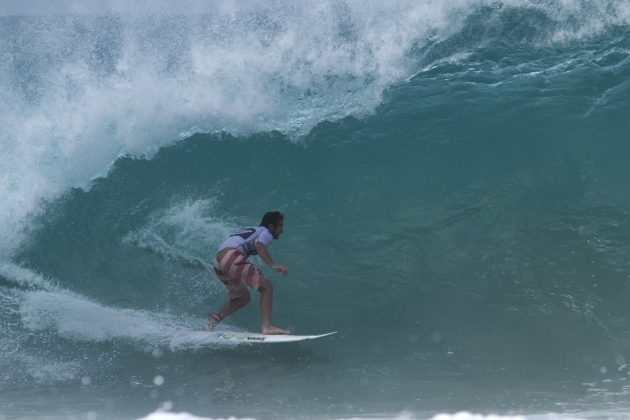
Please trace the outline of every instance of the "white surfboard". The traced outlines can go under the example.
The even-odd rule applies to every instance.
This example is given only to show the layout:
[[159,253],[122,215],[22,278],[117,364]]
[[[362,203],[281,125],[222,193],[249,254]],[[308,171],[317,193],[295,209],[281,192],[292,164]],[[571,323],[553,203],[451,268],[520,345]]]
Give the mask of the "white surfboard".
[[222,332],[214,333],[218,339],[228,342],[237,342],[260,343],[273,343],[294,342],[315,339],[331,335],[336,333],[336,331],[318,335],[265,335],[257,333],[241,332]]

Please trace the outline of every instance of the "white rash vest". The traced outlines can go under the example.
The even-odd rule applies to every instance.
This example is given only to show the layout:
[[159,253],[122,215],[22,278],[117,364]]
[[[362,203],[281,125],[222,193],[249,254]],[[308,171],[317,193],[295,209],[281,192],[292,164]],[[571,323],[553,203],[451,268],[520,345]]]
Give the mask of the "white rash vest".
[[235,248],[245,255],[249,256],[257,254],[255,247],[255,243],[259,242],[268,247],[273,240],[273,236],[266,227],[261,226],[259,227],[249,227],[241,229],[237,232],[229,236],[220,246],[218,252],[226,248]]

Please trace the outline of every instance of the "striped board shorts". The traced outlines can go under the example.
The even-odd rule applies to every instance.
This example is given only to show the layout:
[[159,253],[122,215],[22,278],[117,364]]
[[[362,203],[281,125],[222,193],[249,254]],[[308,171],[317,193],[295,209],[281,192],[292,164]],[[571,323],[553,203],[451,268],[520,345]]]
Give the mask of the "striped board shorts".
[[234,248],[227,248],[220,251],[216,256],[214,262],[214,271],[223,284],[228,288],[230,295],[239,295],[246,286],[256,290],[261,286],[265,278],[264,274],[253,264],[248,261],[246,256]]

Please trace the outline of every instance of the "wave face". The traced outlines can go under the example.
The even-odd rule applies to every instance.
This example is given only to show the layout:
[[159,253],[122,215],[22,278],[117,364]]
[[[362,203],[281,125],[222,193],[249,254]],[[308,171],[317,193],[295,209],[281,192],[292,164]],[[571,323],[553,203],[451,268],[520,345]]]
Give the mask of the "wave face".
[[[630,412],[627,402],[630,260],[630,201],[627,164],[630,160],[630,7],[626,1],[460,1],[324,2],[154,2],[146,10],[130,4],[61,3],[58,9],[10,3],[0,17],[0,130],[1,158],[0,247],[0,407],[7,416],[25,415],[23,409],[62,415],[104,411],[126,418],[152,412],[156,406],[214,416],[289,417],[390,416],[405,410],[423,417],[439,411],[566,412]],[[199,331],[207,313],[223,304],[226,292],[210,268],[217,245],[238,226],[258,224],[263,213],[273,208],[285,213],[285,233],[270,248],[275,260],[290,267],[286,279],[267,271],[275,287],[274,322],[300,335],[339,330],[335,337],[296,346],[224,346]],[[224,329],[258,330],[260,321],[256,303],[227,319]]]

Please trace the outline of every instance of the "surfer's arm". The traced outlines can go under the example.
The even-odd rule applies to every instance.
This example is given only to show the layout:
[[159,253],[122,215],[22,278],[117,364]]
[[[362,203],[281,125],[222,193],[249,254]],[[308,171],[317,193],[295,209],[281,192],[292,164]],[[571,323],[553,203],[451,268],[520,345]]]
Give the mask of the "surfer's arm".
[[288,273],[288,269],[286,266],[277,264],[274,262],[267,248],[264,244],[260,242],[255,242],[255,248],[258,255],[273,271],[280,272],[286,276]]

